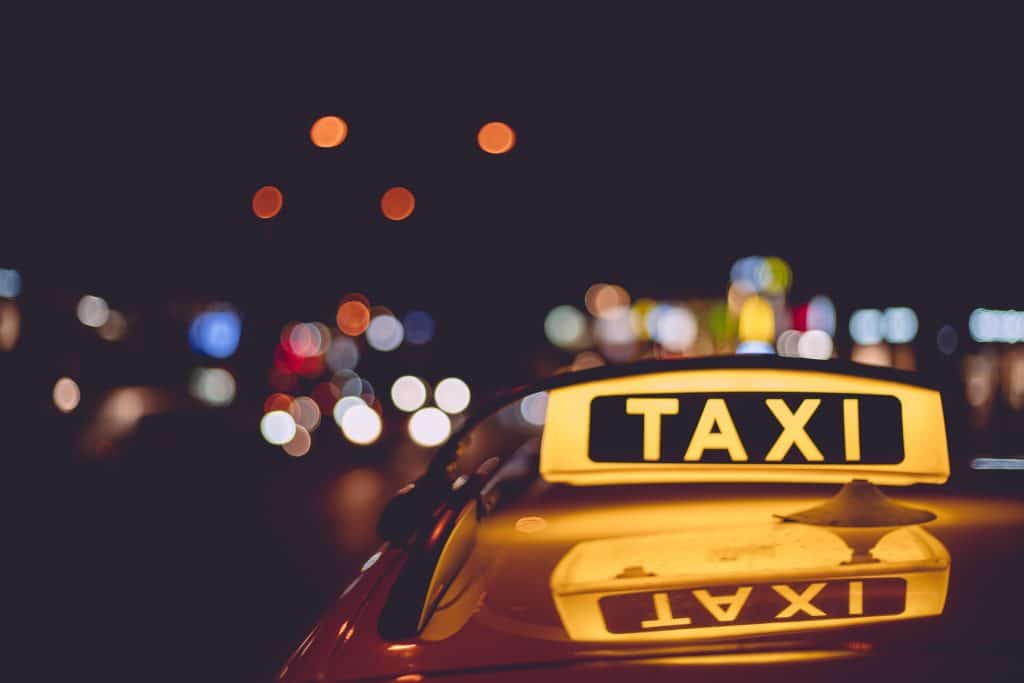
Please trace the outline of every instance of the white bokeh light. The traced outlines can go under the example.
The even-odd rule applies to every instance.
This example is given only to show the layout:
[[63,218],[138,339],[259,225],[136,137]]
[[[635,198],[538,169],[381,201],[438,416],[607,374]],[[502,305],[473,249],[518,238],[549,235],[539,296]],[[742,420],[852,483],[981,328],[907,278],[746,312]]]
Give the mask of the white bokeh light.
[[587,328],[586,316],[579,310],[572,305],[560,305],[551,310],[547,315],[544,322],[545,335],[552,344],[564,349],[570,349],[577,348],[585,340]]
[[107,322],[110,314],[110,310],[106,301],[98,296],[87,295],[82,297],[77,306],[77,316],[81,323],[87,326],[96,328],[100,327]]
[[267,413],[261,420],[260,427],[261,433],[266,441],[274,445],[283,445],[289,442],[294,438],[296,431],[296,424],[293,417],[286,411],[278,410]]
[[470,389],[465,382],[458,378],[450,377],[438,383],[434,393],[434,397],[438,407],[450,414],[459,414],[468,407],[471,397]]
[[413,414],[409,421],[408,427],[410,436],[414,442],[422,446],[431,447],[439,445],[447,439],[451,432],[451,422],[447,414],[436,408],[428,407],[419,410]]
[[833,341],[830,335],[826,331],[814,329],[806,332],[800,336],[797,345],[798,355],[803,358],[824,360],[831,358],[833,350]]
[[343,418],[347,411],[356,406],[366,406],[365,400],[358,396],[344,396],[335,403],[332,411],[333,417],[339,428],[343,428]]
[[193,397],[208,405],[215,406],[227,406],[234,400],[236,393],[236,382],[230,372],[222,368],[197,368],[191,376],[189,388]]
[[357,445],[367,445],[373,443],[380,436],[382,429],[382,422],[377,412],[365,404],[355,405],[344,412],[341,422],[341,428],[346,438]]
[[427,388],[423,381],[414,376],[406,375],[396,379],[391,388],[391,397],[395,406],[405,412],[414,412],[424,405],[427,399]]
[[688,307],[673,306],[667,309],[662,309],[656,319],[652,337],[667,350],[676,353],[680,353],[688,349],[696,339],[698,331],[697,319]]
[[520,403],[520,413],[524,420],[528,423],[535,426],[542,426],[545,422],[548,399],[548,392],[538,392],[525,396]]
[[404,329],[401,322],[390,314],[377,315],[372,319],[365,333],[367,342],[371,347],[379,351],[392,351],[400,346],[404,337]]

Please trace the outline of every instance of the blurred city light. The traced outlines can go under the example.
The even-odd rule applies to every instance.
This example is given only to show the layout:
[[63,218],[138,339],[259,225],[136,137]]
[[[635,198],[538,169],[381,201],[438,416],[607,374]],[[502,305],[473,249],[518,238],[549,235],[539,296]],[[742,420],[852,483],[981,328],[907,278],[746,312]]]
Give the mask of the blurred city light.
[[401,322],[392,315],[388,314],[374,316],[366,330],[366,339],[368,344],[376,350],[386,352],[394,350],[400,346],[404,337],[404,329]]
[[406,219],[413,213],[415,206],[415,198],[412,192],[406,188],[402,187],[393,187],[385,191],[381,198],[380,204],[383,215],[390,220],[395,221],[401,221]]
[[[766,343],[770,349],[767,353],[775,353],[772,345],[775,340],[775,312],[770,302],[757,295],[748,297],[742,304],[739,315],[738,335],[741,342],[748,342],[753,341]],[[765,351],[757,351],[758,354]]]
[[435,389],[434,396],[437,406],[442,410],[450,414],[457,414],[463,412],[469,405],[471,398],[470,390],[467,384],[459,378],[449,377],[439,382]]
[[264,415],[260,423],[260,430],[262,435],[266,441],[274,445],[284,445],[294,438],[296,431],[296,424],[291,414],[282,410],[274,410]]
[[294,354],[303,358],[308,358],[322,354],[330,340],[330,332],[320,323],[296,323],[285,327],[282,333],[282,343]]
[[237,311],[225,304],[219,304],[196,316],[191,322],[188,335],[190,346],[196,351],[211,357],[223,359],[232,355],[238,347],[241,331],[241,321]]
[[[626,306],[619,306],[606,310],[603,315],[595,320],[594,327],[594,335],[601,347],[615,347],[625,345],[632,345],[636,337],[633,327],[630,308]],[[631,347],[628,354],[632,353]]]
[[585,304],[588,311],[597,318],[617,315],[622,307],[628,307],[631,302],[631,298],[624,288],[618,285],[602,283],[597,283],[588,288],[585,297]]
[[308,432],[312,432],[316,430],[320,423],[321,417],[321,411],[317,403],[311,398],[307,396],[299,396],[293,401],[289,407],[289,412],[293,417],[297,424],[302,427]]
[[884,340],[884,317],[882,311],[875,309],[857,309],[851,314],[849,322],[849,330],[851,338],[856,344],[867,346],[879,344]]
[[477,137],[478,143],[481,149],[486,152],[492,154],[502,154],[511,150],[515,143],[515,134],[512,128],[505,123],[497,121],[493,121],[483,125],[479,130]]
[[544,325],[545,335],[551,344],[564,349],[570,349],[579,348],[586,338],[587,324],[585,315],[576,308],[570,305],[559,305],[552,309],[545,318]]
[[784,330],[779,336],[776,342],[776,348],[779,355],[786,357],[799,357],[799,345],[802,333],[796,330]]
[[336,321],[340,330],[348,336],[358,336],[366,330],[370,322],[370,311],[367,302],[359,298],[346,298],[339,306],[336,315]]
[[81,298],[76,309],[78,319],[83,324],[90,327],[97,328],[101,327],[108,320],[110,313],[109,307],[106,301],[102,298],[91,295],[86,295]]
[[524,420],[528,423],[535,426],[542,426],[545,422],[548,399],[548,392],[538,392],[525,396],[520,403],[520,412]]
[[886,341],[893,344],[903,344],[912,342],[918,333],[918,319],[914,310],[906,307],[892,307],[885,309],[883,316],[883,333]]
[[352,408],[359,405],[366,406],[366,401],[359,396],[343,396],[334,403],[332,413],[335,421],[339,428],[343,428],[343,423],[344,415]]
[[66,377],[61,377],[55,384],[53,390],[53,400],[54,404],[59,411],[65,413],[73,411],[79,404],[81,396],[79,386],[73,379]]
[[196,368],[191,375],[189,386],[189,390],[192,396],[203,403],[213,406],[223,406],[228,405],[234,400],[236,393],[236,381],[230,372],[221,368]]
[[444,442],[451,433],[451,422],[448,416],[438,408],[428,407],[416,411],[409,420],[408,427],[409,434],[413,441],[421,446],[430,447],[436,446]]
[[1013,310],[997,310],[978,308],[971,312],[969,319],[969,330],[973,339],[978,342],[985,343],[997,342],[1002,343],[1016,343],[1024,341],[1024,313]]
[[127,321],[124,315],[117,310],[111,309],[107,319],[97,330],[97,334],[106,341],[114,342],[123,339],[127,330]]
[[291,405],[294,400],[292,396],[284,393],[273,393],[265,400],[263,408],[263,413],[268,413],[274,411],[282,411],[291,412]]
[[730,280],[734,285],[738,285],[748,292],[752,293],[758,291],[764,259],[758,256],[749,256],[737,260],[730,269]]
[[435,331],[435,324],[433,319],[430,314],[424,311],[411,311],[404,316],[403,321],[405,332],[405,338],[408,343],[415,345],[423,345],[429,343],[433,338]]
[[13,349],[17,343],[20,335],[21,323],[21,317],[20,310],[14,301],[0,301],[0,350],[5,351],[9,351]]
[[325,360],[329,368],[336,373],[346,370],[353,370],[358,364],[360,357],[358,346],[353,340],[348,337],[337,337],[332,340],[325,356]]
[[803,358],[823,360],[831,358],[833,351],[833,341],[830,335],[825,331],[818,329],[812,329],[800,335],[797,345],[798,355]]
[[682,305],[668,306],[657,315],[651,337],[669,351],[673,353],[681,353],[689,349],[696,340],[698,332],[698,325],[696,317],[690,309]]
[[792,274],[789,264],[782,259],[774,256],[766,258],[760,262],[756,275],[756,289],[760,292],[773,295],[782,295],[790,288],[792,281]]
[[340,146],[347,136],[348,130],[348,126],[345,120],[337,116],[330,115],[318,118],[312,125],[310,129],[310,138],[314,145],[321,148],[332,148]]
[[276,187],[269,185],[260,188],[255,192],[252,198],[252,210],[255,215],[262,219],[270,219],[277,215],[281,210],[283,206],[283,195],[280,190]]
[[427,399],[427,388],[423,381],[416,377],[408,375],[397,378],[391,388],[391,397],[395,406],[405,412],[414,412],[424,405]]
[[297,425],[293,438],[281,446],[285,453],[293,457],[300,457],[305,455],[309,452],[312,442],[309,431],[301,425]]
[[958,344],[958,335],[954,327],[948,324],[944,324],[938,331],[936,337],[936,342],[938,350],[945,355],[950,355],[954,353]]
[[751,354],[775,354],[775,349],[770,342],[753,340],[741,342],[737,345],[736,354],[740,355]]
[[657,305],[655,300],[647,298],[640,298],[633,303],[630,313],[630,320],[635,335],[638,339],[645,340],[650,339],[650,333],[648,327],[648,318]]
[[377,412],[362,402],[343,411],[341,422],[341,429],[348,440],[358,445],[368,445],[377,440],[382,430],[382,421]]
[[836,322],[837,318],[835,306],[829,297],[822,295],[816,295],[807,303],[806,314],[805,329],[810,330],[821,330],[834,337],[836,330]]
[[6,268],[0,268],[0,298],[7,298],[11,299],[15,298],[20,294],[22,286],[22,279],[20,274],[17,270]]

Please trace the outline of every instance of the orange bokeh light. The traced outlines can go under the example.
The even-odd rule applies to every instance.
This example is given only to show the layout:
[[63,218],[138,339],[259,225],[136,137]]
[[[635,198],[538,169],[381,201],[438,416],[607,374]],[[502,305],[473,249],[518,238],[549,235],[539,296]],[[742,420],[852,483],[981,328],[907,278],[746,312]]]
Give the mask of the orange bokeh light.
[[480,129],[477,137],[478,143],[482,150],[491,154],[502,154],[508,152],[514,147],[516,138],[515,133],[510,126],[502,122],[497,121],[493,121],[483,125]]
[[274,411],[282,411],[289,412],[293,399],[290,395],[282,393],[274,393],[267,398],[264,404],[264,413],[268,413]]
[[311,127],[310,132],[310,137],[315,146],[322,148],[331,148],[340,146],[347,136],[348,130],[348,126],[345,120],[336,116],[323,116],[315,121]]
[[350,336],[356,336],[363,333],[368,327],[370,320],[370,309],[360,300],[356,299],[352,299],[343,302],[339,307],[336,316],[336,321],[339,329],[344,333]]
[[385,192],[381,198],[381,210],[385,217],[394,221],[400,221],[409,217],[413,212],[415,205],[415,198],[412,192],[406,188],[402,187],[392,187]]
[[276,187],[268,185],[264,186],[257,190],[252,199],[252,209],[255,215],[262,219],[268,219],[274,217],[281,211],[283,204],[283,196],[280,190]]

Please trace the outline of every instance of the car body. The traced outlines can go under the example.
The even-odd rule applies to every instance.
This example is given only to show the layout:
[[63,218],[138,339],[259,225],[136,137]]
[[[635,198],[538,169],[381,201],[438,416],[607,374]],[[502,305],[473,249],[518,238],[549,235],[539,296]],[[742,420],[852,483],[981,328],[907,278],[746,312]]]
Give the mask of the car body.
[[[1014,680],[1021,673],[1019,616],[1024,612],[1024,501],[1003,482],[982,481],[951,465],[946,415],[952,413],[939,392],[908,374],[843,364],[762,357],[653,362],[561,375],[509,394],[474,417],[438,452],[422,479],[400,492],[384,512],[378,530],[386,542],[325,613],[280,672],[284,681],[552,680],[584,674],[590,680],[622,680],[634,675],[651,680],[765,680],[963,679]],[[499,440],[486,424],[545,391],[547,414],[542,433],[519,429],[513,438]],[[883,494],[874,483],[898,486]]]

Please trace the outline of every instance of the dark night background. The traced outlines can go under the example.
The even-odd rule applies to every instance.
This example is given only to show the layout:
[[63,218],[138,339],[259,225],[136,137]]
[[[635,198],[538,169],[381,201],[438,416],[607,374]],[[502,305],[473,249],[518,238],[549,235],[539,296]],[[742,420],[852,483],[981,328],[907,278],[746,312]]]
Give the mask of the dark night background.
[[[366,361],[381,394],[398,373],[466,377],[476,396],[537,378],[537,357],[547,353],[543,317],[557,303],[580,305],[590,283],[615,281],[638,297],[724,297],[731,263],[748,254],[780,255],[793,266],[792,301],[827,292],[837,303],[841,327],[854,307],[914,306],[921,320],[920,370],[947,383],[959,375],[958,357],[941,358],[932,343],[941,324],[955,324],[969,352],[966,319],[973,307],[1021,308],[1023,137],[1020,23],[1008,16],[849,7],[835,14],[732,5],[714,18],[693,12],[661,15],[630,3],[610,8],[422,8],[395,4],[375,15],[343,9],[247,9],[234,16],[140,8],[110,17],[87,11],[28,19],[9,45],[3,266],[22,272],[21,337],[14,352],[0,354],[15,447],[59,461],[75,451],[90,414],[87,394],[127,385],[164,387],[183,394],[195,357],[185,341],[186,309],[201,302],[228,300],[243,313],[242,345],[228,364],[238,381],[238,401],[218,412],[187,404],[149,417],[106,459],[73,457],[62,521],[64,584],[72,592],[73,660],[82,680],[267,680],[375,542],[365,529],[332,548],[333,531],[317,525],[333,481],[379,456],[335,449],[292,460],[261,440],[257,429],[271,355],[282,325],[291,320],[331,320],[341,295],[357,290],[399,311],[421,308],[435,316],[438,334],[429,346]],[[100,294],[130,317],[132,335],[114,347],[99,341],[74,318],[75,303],[85,293]],[[351,127],[344,145],[327,153],[309,144],[309,124],[325,113],[342,115]],[[487,156],[474,144],[478,126],[495,118],[513,125],[518,143],[508,155]],[[405,222],[389,222],[379,213],[379,193],[393,184],[414,189],[417,209]],[[67,416],[53,410],[52,382],[68,373],[82,379],[83,407]],[[269,222],[252,216],[251,193],[266,183],[282,188],[285,209]],[[405,482],[392,470],[376,487],[384,497]],[[839,332],[836,351],[847,358],[851,341]]]

